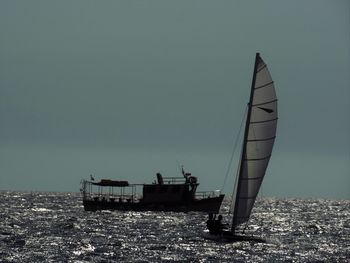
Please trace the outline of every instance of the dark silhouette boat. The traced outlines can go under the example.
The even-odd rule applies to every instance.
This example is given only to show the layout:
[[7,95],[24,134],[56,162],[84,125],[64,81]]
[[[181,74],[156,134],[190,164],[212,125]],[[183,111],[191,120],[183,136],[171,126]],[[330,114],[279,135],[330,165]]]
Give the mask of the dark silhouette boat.
[[214,191],[196,192],[199,184],[197,178],[193,176],[189,173],[185,173],[182,168],[183,177],[164,177],[159,173],[157,173],[157,180],[150,184],[131,184],[127,181],[120,181],[104,179],[96,183],[91,176],[91,181],[85,180],[81,181],[82,186],[81,190],[83,198],[83,203],[85,211],[110,210],[137,211],[164,211],[183,212],[194,211],[210,213],[218,213],[223,199],[224,195]]

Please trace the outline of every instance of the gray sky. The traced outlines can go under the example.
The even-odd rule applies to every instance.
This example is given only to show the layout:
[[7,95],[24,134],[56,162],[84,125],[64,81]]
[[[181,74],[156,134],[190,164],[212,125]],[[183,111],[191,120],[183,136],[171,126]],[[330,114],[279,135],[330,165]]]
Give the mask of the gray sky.
[[[259,52],[268,65],[276,87],[279,100],[279,119],[277,139],[263,188],[265,196],[350,198],[350,34],[350,1],[187,1],[0,1],[0,190],[78,191],[80,179],[88,177],[91,172],[98,178],[127,179],[131,182],[150,183],[158,171],[167,176],[180,175],[179,163],[199,178],[201,190],[221,189],[228,163],[248,99],[255,52]],[[229,195],[232,188],[234,168],[223,191]]]

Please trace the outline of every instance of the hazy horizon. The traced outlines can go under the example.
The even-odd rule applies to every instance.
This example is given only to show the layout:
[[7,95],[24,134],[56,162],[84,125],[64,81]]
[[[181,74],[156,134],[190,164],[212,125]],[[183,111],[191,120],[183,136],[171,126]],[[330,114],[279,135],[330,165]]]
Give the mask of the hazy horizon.
[[[79,192],[80,180],[94,174],[96,179],[108,178],[127,180],[133,183],[151,183],[158,171],[167,176],[180,176],[179,164],[199,178],[200,190],[220,189],[223,184],[229,160],[249,96],[255,53],[259,52],[269,68],[274,81],[279,102],[279,118],[276,143],[263,185],[263,196],[350,199],[350,1],[305,1],[283,2],[272,0],[262,2],[242,1],[102,1],[67,1],[51,2],[35,1],[0,1],[0,34],[2,39],[0,47],[0,190]],[[227,196],[232,190],[236,166],[233,166],[223,191]],[[239,148],[234,159],[235,165],[239,158]]]

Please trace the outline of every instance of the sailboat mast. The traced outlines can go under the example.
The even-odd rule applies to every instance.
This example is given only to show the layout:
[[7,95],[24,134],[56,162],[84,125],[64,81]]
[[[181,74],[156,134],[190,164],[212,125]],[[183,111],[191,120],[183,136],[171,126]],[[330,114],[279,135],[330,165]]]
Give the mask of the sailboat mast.
[[256,53],[254,68],[250,95],[248,106],[248,110],[246,120],[245,130],[244,135],[242,152],[239,170],[238,181],[237,189],[236,194],[235,200],[234,213],[232,221],[231,232],[235,234],[235,230],[237,218],[237,212],[238,200],[237,196],[239,195],[241,186],[241,180],[243,168],[244,159],[246,158],[246,142],[248,137],[250,120],[251,116],[252,109],[252,105],[254,93],[254,89],[256,80],[256,75],[258,63],[260,57],[260,53]]

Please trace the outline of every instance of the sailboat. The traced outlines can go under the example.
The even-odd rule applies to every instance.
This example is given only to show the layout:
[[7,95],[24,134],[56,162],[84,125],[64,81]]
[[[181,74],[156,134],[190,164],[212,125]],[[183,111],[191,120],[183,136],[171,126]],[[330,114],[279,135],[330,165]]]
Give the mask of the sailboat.
[[240,160],[237,175],[237,179],[233,189],[233,215],[231,224],[229,229],[221,229],[215,233],[204,232],[204,237],[208,239],[221,240],[242,241],[246,240],[259,241],[264,241],[263,239],[256,237],[242,235],[241,230],[243,224],[248,222],[252,210],[265,174],[271,155],[276,135],[277,121],[277,99],[273,82],[267,66],[258,53],[256,54],[251,89],[247,112],[245,128]]

